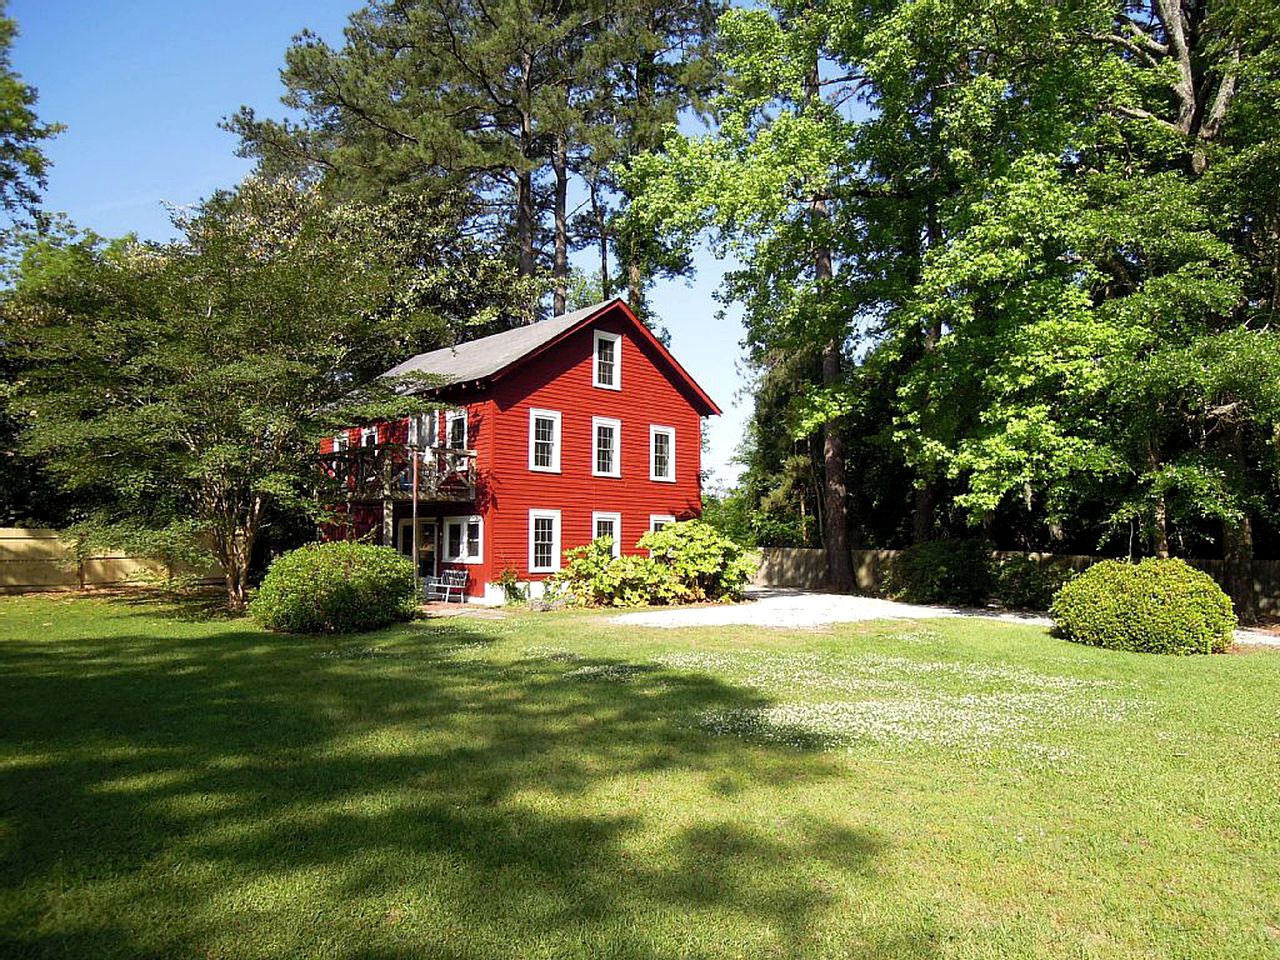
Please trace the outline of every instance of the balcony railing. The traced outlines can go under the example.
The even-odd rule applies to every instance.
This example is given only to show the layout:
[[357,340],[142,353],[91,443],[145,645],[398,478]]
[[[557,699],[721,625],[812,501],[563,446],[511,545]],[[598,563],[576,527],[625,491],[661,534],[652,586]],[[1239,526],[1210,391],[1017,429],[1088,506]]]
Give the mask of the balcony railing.
[[476,450],[447,447],[433,447],[414,450],[403,443],[383,443],[324,454],[319,458],[322,472],[331,479],[340,494],[353,501],[396,500],[412,500],[414,488],[413,465],[417,459],[417,494],[419,500],[471,501],[475,498]]

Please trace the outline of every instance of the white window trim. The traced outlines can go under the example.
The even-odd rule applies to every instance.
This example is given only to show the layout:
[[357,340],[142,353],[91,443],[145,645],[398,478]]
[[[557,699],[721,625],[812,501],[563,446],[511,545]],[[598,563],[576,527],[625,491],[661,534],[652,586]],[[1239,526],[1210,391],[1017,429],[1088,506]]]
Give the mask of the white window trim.
[[360,438],[360,445],[362,448],[369,445],[365,442],[369,437],[373,438],[373,445],[377,444],[377,426],[361,427]]
[[[547,409],[531,408],[529,419],[529,470],[534,472],[555,473],[561,473],[562,421],[562,412]],[[540,418],[552,420],[554,424],[553,431],[553,439],[552,462],[551,466],[538,466],[535,462],[535,421]]]
[[[598,477],[621,478],[621,454],[622,440],[621,433],[622,425],[620,420],[612,418],[600,417],[592,417],[591,468],[592,475]],[[613,472],[602,472],[598,470],[598,426],[612,426],[614,431],[614,441]]]
[[655,528],[655,522],[661,522],[665,524],[673,524],[677,522],[676,518],[672,515],[649,515],[649,531],[653,532]]
[[[674,427],[650,424],[650,449],[649,454],[650,480],[655,482],[676,483],[676,431]],[[656,435],[666,435],[669,439],[668,462],[669,475],[662,476],[655,473],[654,466],[656,451]]]
[[591,541],[597,539],[596,535],[597,523],[601,520],[611,520],[614,524],[614,531],[612,549],[613,557],[618,558],[621,554],[622,526],[622,515],[618,512],[593,512],[591,516]]
[[[528,568],[530,573],[551,573],[560,570],[561,554],[561,514],[560,510],[531,509],[529,513],[528,532]],[[535,564],[535,542],[534,535],[536,519],[549,519],[553,520],[552,565],[540,567]]]
[[[592,383],[595,388],[621,391],[622,341],[622,334],[596,330],[593,337],[592,350]],[[599,344],[602,340],[614,342],[614,375],[612,384],[602,384],[599,380]]]
[[344,452],[350,449],[350,435],[344,432],[333,436],[333,452]]
[[[484,563],[484,517],[474,515],[457,517],[445,517],[443,531],[444,535],[440,550],[442,555],[440,558],[443,563]],[[473,523],[480,523],[480,552],[473,557],[467,551],[467,526]],[[449,527],[462,527],[462,534],[458,542],[462,549],[462,553],[455,557],[449,554]]]

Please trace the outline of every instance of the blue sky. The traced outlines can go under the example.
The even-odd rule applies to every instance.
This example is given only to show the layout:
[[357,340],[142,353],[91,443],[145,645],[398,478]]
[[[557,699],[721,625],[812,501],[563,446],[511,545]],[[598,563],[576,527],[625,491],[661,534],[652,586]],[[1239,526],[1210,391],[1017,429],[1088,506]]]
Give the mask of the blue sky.
[[[62,122],[68,129],[46,149],[53,163],[45,207],[67,213],[75,224],[112,236],[132,231],[155,240],[172,235],[163,203],[188,204],[219,187],[232,185],[249,171],[249,164],[234,155],[235,139],[218,128],[218,121],[245,103],[264,115],[281,115],[279,71],[290,38],[305,27],[338,44],[346,17],[358,0],[220,0],[210,3],[143,0],[9,0],[8,13],[17,19],[20,33],[13,51],[14,66],[40,93],[38,112],[43,120]],[[663,282],[652,293],[655,309],[672,334],[672,349],[683,364],[727,412],[710,425],[710,450],[703,460],[721,482],[735,476],[728,462],[743,432],[750,401],[738,400],[741,327],[737,312],[719,320],[713,295],[724,267],[703,252],[694,282]]]

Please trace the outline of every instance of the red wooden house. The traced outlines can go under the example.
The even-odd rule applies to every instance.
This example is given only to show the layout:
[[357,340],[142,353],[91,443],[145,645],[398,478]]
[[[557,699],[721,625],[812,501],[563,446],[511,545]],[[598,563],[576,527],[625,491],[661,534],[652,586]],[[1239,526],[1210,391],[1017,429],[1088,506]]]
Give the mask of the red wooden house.
[[421,575],[437,575],[451,567],[469,572],[468,597],[496,601],[503,595],[492,582],[507,569],[534,585],[560,568],[564,549],[611,535],[616,551],[635,552],[635,543],[647,530],[701,513],[701,420],[722,411],[621,300],[613,300],[538,323],[414,357],[387,372],[390,376],[416,372],[442,378],[442,385],[426,392],[443,406],[439,413],[350,429],[324,445],[326,459],[349,476],[351,531],[413,555],[414,463],[417,459],[418,562]]

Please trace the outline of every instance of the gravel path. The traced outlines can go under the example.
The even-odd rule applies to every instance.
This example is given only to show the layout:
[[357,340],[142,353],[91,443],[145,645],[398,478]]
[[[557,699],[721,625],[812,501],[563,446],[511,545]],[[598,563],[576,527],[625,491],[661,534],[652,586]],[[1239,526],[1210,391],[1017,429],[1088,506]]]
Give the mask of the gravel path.
[[[1048,617],[1033,614],[1003,613],[979,609],[913,605],[864,596],[820,593],[781,588],[752,588],[748,591],[754,602],[730,605],[702,606],[621,615],[611,618],[611,623],[649,627],[668,628],[741,625],[785,628],[814,627],[840,623],[888,619],[925,619],[949,617],[975,617],[1040,626],[1052,625]],[[1280,636],[1256,631],[1239,630],[1236,634],[1237,643],[1280,647]]]

